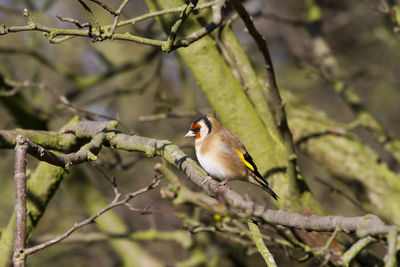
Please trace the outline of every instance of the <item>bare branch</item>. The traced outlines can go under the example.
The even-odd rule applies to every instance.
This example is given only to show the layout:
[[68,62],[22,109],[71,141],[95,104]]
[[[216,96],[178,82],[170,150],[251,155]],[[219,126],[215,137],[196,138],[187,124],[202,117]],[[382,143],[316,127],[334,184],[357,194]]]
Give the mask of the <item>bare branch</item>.
[[392,228],[389,232],[387,236],[388,247],[387,250],[387,254],[385,258],[385,267],[394,267],[398,266],[397,263],[396,255],[398,251],[397,246],[398,233],[398,229],[394,228]]
[[14,246],[13,263],[15,267],[21,267],[25,266],[25,257],[21,253],[25,247],[26,229],[27,214],[26,205],[26,155],[28,147],[23,136],[18,135],[16,138],[15,157],[14,182],[15,190],[14,188],[15,214],[15,223]]
[[[118,27],[131,24],[131,25],[135,25],[137,22],[142,21],[146,19],[173,13],[177,13],[181,12],[185,9],[187,5],[182,5],[184,6],[174,8],[164,9],[159,11],[151,12],[148,13],[135,18],[130,19],[118,22],[117,27]],[[225,0],[215,0],[205,3],[199,4],[193,9],[195,10],[199,10],[211,7],[221,2],[225,2]],[[112,26],[105,26],[105,28],[110,27]]]
[[376,240],[374,237],[368,236],[359,240],[355,243],[341,256],[340,260],[343,265],[344,266],[348,266],[353,259],[364,249],[370,244],[373,242],[377,241]]
[[184,112],[176,111],[170,111],[172,112],[164,113],[159,113],[157,114],[140,116],[139,119],[139,121],[144,122],[152,122],[161,120],[169,118],[179,118],[192,117],[197,115],[198,113],[193,111],[193,112],[188,111]]
[[168,53],[172,51],[172,48],[176,38],[177,38],[179,31],[186,19],[194,9],[196,7],[198,0],[189,0],[189,1],[186,7],[181,13],[179,17],[171,28],[170,32],[166,41],[161,48],[162,48],[163,51]]
[[26,143],[28,148],[27,152],[32,155],[38,159],[46,162],[53,165],[58,166],[65,168],[68,168],[73,165],[79,164],[84,162],[93,161],[97,160],[97,155],[100,150],[103,143],[104,134],[101,133],[94,136],[89,143],[81,147],[76,153],[62,154],[55,154],[32,142],[26,139]]
[[[215,20],[201,29],[197,32],[193,33],[187,37],[175,42],[176,36],[183,21],[182,19],[178,20],[173,28],[169,37],[166,41],[151,39],[134,35],[128,32],[122,33],[115,33],[115,28],[129,24],[134,24],[145,19],[166,14],[181,12],[187,14],[181,18],[186,18],[190,11],[204,9],[226,1],[224,0],[217,0],[202,4],[197,7],[193,4],[189,4],[190,8],[187,6],[168,9],[156,12],[152,12],[135,18],[118,22],[119,16],[128,1],[124,0],[116,12],[107,6],[105,9],[115,16],[113,24],[105,26],[100,26],[91,11],[84,2],[80,0],[80,3],[86,6],[92,21],[95,25],[95,30],[92,26],[84,29],[70,29],[56,28],[44,26],[32,21],[27,26],[7,26],[0,23],[0,35],[24,31],[39,31],[44,32],[51,43],[60,43],[77,36],[90,38],[94,41],[102,41],[107,39],[131,41],[143,44],[165,48],[169,52],[180,47],[185,47],[200,39],[213,30],[220,24],[220,21]],[[76,20],[62,18],[62,20],[73,23],[77,26],[86,26],[86,24],[78,24]],[[104,4],[97,0],[90,0],[99,4],[104,8]]]
[[108,37],[112,37],[112,36],[114,33],[117,26],[118,20],[120,15],[122,11],[125,7],[127,4],[129,0],[123,0],[123,1],[117,10],[114,15],[115,15],[114,22],[109,33]]
[[74,232],[79,229],[87,225],[92,223],[100,216],[115,207],[119,206],[124,205],[137,196],[142,194],[158,186],[160,181],[159,179],[154,179],[151,184],[135,192],[127,194],[124,199],[118,201],[119,197],[120,196],[116,196],[113,201],[106,206],[102,209],[90,217],[79,223],[77,223],[66,232],[65,233],[54,238],[48,241],[30,248],[21,251],[21,255],[24,257],[46,248],[59,242],[63,240],[69,236]]
[[[55,103],[59,103],[69,108],[76,113],[83,113],[92,116],[110,120],[111,121],[115,121],[119,124],[127,129],[131,134],[135,134],[135,131],[125,123],[113,117],[94,112],[84,109],[74,106],[76,105],[71,104],[69,100],[63,95],[59,95],[51,88],[45,84],[43,83],[38,83],[27,81],[22,82],[22,83],[14,81],[6,80],[7,84],[14,86],[15,88],[19,88],[18,90],[25,87],[33,87],[41,89],[46,91],[49,92],[52,99]],[[10,92],[12,91],[7,91]]]
[[258,227],[254,222],[248,221],[248,225],[251,233],[253,241],[257,247],[257,248],[259,252],[262,256],[268,267],[277,267],[277,265],[273,256],[268,249],[263,240],[261,236],[261,233]]
[[119,197],[121,194],[118,189],[118,187],[116,181],[116,177],[109,177],[97,164],[93,162],[92,165],[95,169],[99,171],[102,175],[111,185],[113,189],[114,193],[114,195]]
[[98,0],[88,0],[95,3],[113,15],[115,15],[118,13],[112,9],[112,8],[102,2]]
[[191,34],[184,38],[178,40],[174,46],[175,47],[186,47],[205,36],[213,31],[219,26],[221,25],[222,21],[222,9],[225,3],[225,0],[221,1],[220,1],[215,5],[214,5],[212,9],[213,11],[213,19],[210,23],[203,27],[199,30]]
[[89,27],[89,23],[81,23],[77,20],[69,18],[65,18],[57,15],[56,16],[60,21],[67,22],[71,23],[78,27],[79,29]]
[[[12,26],[8,27],[3,24],[0,25],[0,35],[4,35],[10,33],[20,32],[25,31],[37,31],[44,32],[51,43],[57,42],[57,37],[62,36],[66,38],[71,38],[71,36],[78,36],[90,38],[92,39],[95,38],[99,40],[104,40],[106,35],[104,28],[100,28],[99,33],[94,33],[89,29],[68,29],[54,28],[41,25],[36,23],[23,26]],[[138,43],[161,47],[164,43],[164,41],[158,40],[142,37],[136,36],[127,32],[123,34],[114,34],[112,39],[119,40],[123,40],[136,42]]]

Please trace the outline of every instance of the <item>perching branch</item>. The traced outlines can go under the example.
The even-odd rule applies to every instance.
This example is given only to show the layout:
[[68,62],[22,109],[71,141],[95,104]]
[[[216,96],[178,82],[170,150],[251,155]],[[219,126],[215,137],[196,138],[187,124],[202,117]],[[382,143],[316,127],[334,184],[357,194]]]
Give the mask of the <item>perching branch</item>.
[[[142,21],[146,19],[164,15],[169,14],[182,12],[186,7],[188,5],[182,5],[184,6],[174,8],[170,8],[148,13],[135,18],[130,19],[118,22],[117,27],[119,27],[127,25],[134,25],[138,22]],[[196,5],[197,6],[193,9],[196,10],[200,10],[208,8],[216,5],[222,2],[225,2],[225,0],[215,0],[209,2]],[[106,28],[111,26],[105,26],[105,28]]]
[[129,0],[123,0],[123,1],[117,10],[114,14],[115,15],[114,22],[109,33],[108,37],[111,38],[114,33],[118,23],[119,17],[122,11],[125,7],[127,4]]
[[[120,150],[144,152],[148,156],[160,156],[186,174],[190,180],[200,187],[208,194],[224,201],[229,206],[234,208],[239,211],[236,215],[260,219],[265,222],[308,231],[335,231],[338,227],[338,231],[345,232],[355,232],[362,229],[364,234],[385,234],[392,228],[380,220],[377,216],[369,215],[354,217],[330,216],[307,216],[294,213],[276,210],[269,210],[262,206],[255,203],[224,186],[220,186],[218,182],[211,180],[205,184],[201,184],[207,175],[198,165],[197,163],[184,154],[180,148],[168,141],[160,140],[138,136],[132,136],[116,132],[109,129],[103,133],[102,141],[107,145]],[[82,138],[87,138],[90,136],[98,138],[96,134],[100,128],[101,122],[85,121],[81,121],[65,132],[68,133],[73,133]],[[101,139],[96,139],[96,143]]]
[[144,122],[153,122],[169,118],[181,118],[190,117],[192,118],[196,116],[197,114],[196,112],[192,111],[172,111],[165,113],[161,113],[149,115],[140,116],[139,119],[139,121]]
[[398,266],[397,263],[397,252],[400,250],[397,248],[398,236],[398,229],[394,228],[392,228],[389,232],[387,236],[387,240],[388,244],[387,249],[387,254],[385,258],[385,267],[393,267]]
[[60,21],[72,23],[73,24],[77,27],[81,29],[82,28],[84,28],[89,27],[89,23],[81,23],[77,20],[69,18],[65,18],[57,15],[56,16]]

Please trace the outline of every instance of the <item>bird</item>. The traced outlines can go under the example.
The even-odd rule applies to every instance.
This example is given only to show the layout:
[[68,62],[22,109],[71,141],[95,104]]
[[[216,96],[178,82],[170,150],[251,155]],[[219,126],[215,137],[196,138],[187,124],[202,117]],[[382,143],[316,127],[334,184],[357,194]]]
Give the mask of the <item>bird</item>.
[[228,180],[233,180],[238,179],[247,181],[256,185],[262,188],[272,196],[275,200],[279,200],[277,194],[270,188],[269,184],[259,172],[252,158],[244,145],[235,134],[225,127],[215,118],[207,115],[203,115],[195,119],[191,124],[190,129],[184,137],[195,137],[195,148],[196,156],[201,166],[210,175],[203,181],[202,185],[214,177],[219,180],[221,185],[225,185]]

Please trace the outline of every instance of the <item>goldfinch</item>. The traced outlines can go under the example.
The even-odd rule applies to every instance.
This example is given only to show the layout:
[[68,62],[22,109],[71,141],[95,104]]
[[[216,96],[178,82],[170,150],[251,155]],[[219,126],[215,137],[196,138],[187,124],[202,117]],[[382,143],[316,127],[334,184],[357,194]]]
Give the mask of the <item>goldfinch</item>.
[[[278,199],[277,194],[270,188],[268,183],[258,171],[256,166],[252,158],[247,151],[244,145],[235,134],[220,124],[215,118],[208,116],[201,116],[192,122],[190,129],[184,137],[195,137],[195,149],[197,158],[200,164],[207,173],[213,177],[221,181],[221,184],[226,184],[227,180],[239,179],[248,181],[261,187],[271,195],[274,199]],[[207,182],[212,177],[208,177],[203,183]]]

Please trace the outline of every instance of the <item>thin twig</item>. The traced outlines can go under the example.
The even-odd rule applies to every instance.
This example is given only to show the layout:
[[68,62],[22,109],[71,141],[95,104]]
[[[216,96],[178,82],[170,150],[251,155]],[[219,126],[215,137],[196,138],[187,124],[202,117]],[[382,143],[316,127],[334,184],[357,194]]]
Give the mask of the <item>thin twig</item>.
[[116,121],[122,126],[126,128],[132,134],[136,134],[136,132],[130,127],[125,123],[121,121],[116,118],[98,113],[90,111],[77,107],[70,103],[70,101],[63,95],[59,95],[51,88],[45,84],[43,83],[37,83],[28,81],[24,81],[23,83],[12,81],[11,84],[14,84],[16,88],[17,87],[35,87],[46,91],[49,92],[54,102],[62,104],[77,113],[83,113],[92,116],[102,118],[109,120]]
[[124,199],[118,201],[119,197],[120,196],[116,195],[113,201],[90,217],[84,220],[79,223],[75,223],[73,227],[72,227],[66,232],[48,241],[30,248],[26,249],[22,251],[21,255],[25,257],[31,254],[44,249],[61,241],[69,236],[74,232],[79,229],[87,225],[92,223],[100,216],[110,210],[118,206],[124,205],[137,196],[142,194],[158,186],[160,181],[159,179],[154,179],[151,184],[135,192],[127,194]]
[[191,117],[196,116],[197,112],[193,111],[194,112],[188,111],[182,111],[184,112],[174,111],[176,112],[170,111],[172,112],[154,114],[152,115],[147,115],[141,116],[139,117],[139,121],[144,122],[152,122],[161,120],[169,118],[180,118]]
[[117,26],[119,17],[122,11],[125,7],[127,4],[129,0],[123,0],[123,1],[117,10],[114,15],[115,15],[114,22],[112,26],[109,34],[108,37],[111,38],[114,33]]
[[114,176],[110,177],[94,162],[92,162],[92,166],[101,173],[104,178],[110,183],[113,189],[114,193],[114,195],[119,197],[121,194],[118,189],[118,186],[116,182],[116,177]]
[[107,11],[113,15],[116,15],[116,11],[115,11],[110,7],[102,2],[98,0],[88,0],[91,1],[95,3]]
[[[0,53],[5,53],[9,55],[12,54],[21,54],[25,56],[29,56],[32,57],[45,66],[49,69],[71,80],[76,80],[78,75],[72,72],[63,66],[55,63],[55,62],[48,59],[45,55],[40,53],[38,50],[27,48],[6,47],[2,47],[1,49],[0,47]],[[20,83],[12,81],[12,80],[5,78],[4,80],[6,84],[7,84],[13,87],[18,87]]]
[[[119,124],[129,130],[131,134],[136,134],[136,130],[135,132],[133,129],[123,122],[113,117],[90,111],[77,107],[71,104],[66,97],[62,96],[59,96],[58,101],[60,103],[68,107],[77,112],[85,113],[93,116],[96,117],[104,118],[105,119],[118,121]],[[49,89],[51,89],[48,87],[44,87]]]
[[265,19],[276,21],[276,22],[281,23],[288,24],[294,26],[305,26],[306,24],[307,23],[300,19],[293,19],[282,17],[274,13],[263,13],[259,14],[259,16]]
[[[188,6],[173,8],[155,12],[151,12],[135,18],[118,22],[116,11],[109,12],[117,17],[114,20],[113,24],[101,27],[90,9],[82,0],[78,0],[89,14],[91,20],[94,27],[89,24],[87,28],[83,29],[69,29],[49,27],[41,25],[35,22],[31,22],[27,25],[23,26],[7,26],[4,24],[0,24],[0,36],[13,32],[30,31],[37,31],[44,32],[50,43],[57,44],[71,39],[78,36],[91,38],[94,41],[102,41],[111,38],[114,40],[122,40],[135,42],[143,44],[165,48],[169,52],[180,47],[186,47],[192,43],[200,39],[215,29],[220,24],[221,20],[214,19],[211,23],[202,28],[198,31],[182,39],[175,41],[179,29],[183,22],[182,17],[178,20],[173,30],[175,33],[169,35],[169,40],[165,41],[147,38],[134,35],[128,32],[122,33],[115,33],[115,28],[129,24],[134,24],[145,19],[172,13],[182,12],[188,15],[188,11],[204,9],[218,4],[226,0],[216,0],[193,7],[189,4],[191,8],[187,9]],[[66,21],[82,26],[86,26],[86,24],[76,24],[75,20],[62,18]],[[96,2],[101,3],[100,1],[94,0],[90,0]],[[166,45],[168,41],[172,45]],[[125,0],[122,4],[128,1]],[[196,2],[198,0],[191,0]]]
[[316,181],[320,183],[322,185],[327,187],[332,191],[337,193],[341,195],[351,202],[354,205],[361,209],[362,209],[361,205],[357,202],[353,195],[346,192],[337,186],[332,184],[332,182],[330,183],[318,177],[316,177],[315,180]]
[[25,257],[20,253],[25,249],[26,227],[27,216],[26,203],[26,155],[28,148],[28,146],[24,137],[20,135],[16,136],[15,158],[14,181],[15,190],[14,188],[15,214],[15,223],[14,246],[13,263],[15,267],[21,267],[25,266]]
[[89,6],[82,0],[78,0],[78,1],[82,6],[88,14],[91,22],[89,25],[88,31],[89,37],[91,37],[93,41],[97,41],[96,40],[98,33],[94,34],[95,30],[100,31],[100,24],[98,20],[97,20]]
[[260,254],[261,254],[265,261],[268,267],[277,267],[277,265],[273,256],[268,249],[263,240],[261,236],[261,233],[258,227],[254,222],[250,221],[248,221],[248,225],[251,233],[252,234],[252,238]]
[[213,15],[213,20],[199,30],[190,34],[190,35],[176,41],[177,42],[173,45],[176,47],[186,47],[205,36],[206,35],[212,32],[219,26],[220,26],[223,20],[222,15],[222,8],[223,8],[225,4],[225,0],[221,0],[223,1],[220,1],[212,7]]
[[20,92],[20,90],[24,88],[23,86],[14,86],[16,87],[12,87],[14,88],[10,90],[0,90],[0,97],[11,97],[15,95]]
[[80,29],[84,28],[89,27],[89,23],[81,23],[77,20],[71,18],[67,18],[56,15],[56,16],[60,21],[67,22],[71,23],[78,27]]
[[355,243],[341,256],[340,260],[343,266],[348,266],[353,259],[364,249],[370,244],[373,242],[377,241],[376,240],[375,238],[371,236],[368,236],[361,239],[360,239]]
[[330,237],[323,248],[323,250],[328,250],[332,243],[336,237],[338,233],[340,228],[339,225],[338,225],[335,230]]
[[186,19],[194,9],[196,7],[198,0],[189,0],[189,1],[186,7],[181,13],[179,17],[171,28],[170,32],[166,41],[163,45],[162,48],[163,51],[168,53],[172,51],[174,43],[182,26]]
[[396,255],[397,253],[397,246],[398,230],[394,227],[388,232],[387,237],[387,244],[388,242],[387,254],[385,258],[385,267],[394,267],[398,266],[397,263]]

